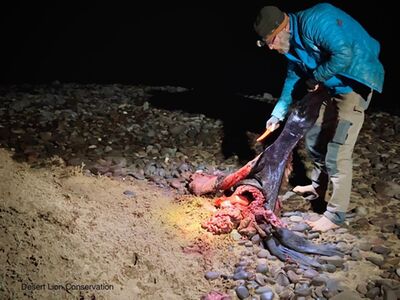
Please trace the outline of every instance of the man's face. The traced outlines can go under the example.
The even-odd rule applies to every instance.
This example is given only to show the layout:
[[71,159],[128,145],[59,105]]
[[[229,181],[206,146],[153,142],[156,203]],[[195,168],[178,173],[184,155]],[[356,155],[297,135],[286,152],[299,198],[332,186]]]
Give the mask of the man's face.
[[271,50],[275,50],[282,54],[285,54],[289,52],[290,46],[290,40],[291,36],[290,33],[285,30],[282,30],[274,37],[270,39],[266,39],[266,44]]

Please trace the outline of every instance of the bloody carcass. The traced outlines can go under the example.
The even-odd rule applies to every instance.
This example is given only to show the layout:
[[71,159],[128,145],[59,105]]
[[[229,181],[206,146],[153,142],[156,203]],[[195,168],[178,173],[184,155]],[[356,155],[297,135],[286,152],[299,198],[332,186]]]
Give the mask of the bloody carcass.
[[320,264],[302,253],[320,254],[329,256],[342,254],[333,246],[328,244],[318,245],[291,232],[279,218],[281,202],[278,196],[282,182],[287,178],[290,171],[290,163],[292,150],[303,136],[313,125],[317,119],[322,102],[329,97],[328,92],[322,88],[313,93],[309,93],[295,106],[287,120],[283,129],[278,138],[259,155],[236,172],[226,175],[222,174],[210,175],[199,173],[193,174],[189,187],[192,193],[200,195],[218,192],[222,195],[214,200],[214,205],[220,209],[208,220],[202,224],[203,228],[215,234],[229,233],[235,228],[242,234],[250,237],[258,233],[269,251],[283,261],[293,260],[301,264],[320,268]]

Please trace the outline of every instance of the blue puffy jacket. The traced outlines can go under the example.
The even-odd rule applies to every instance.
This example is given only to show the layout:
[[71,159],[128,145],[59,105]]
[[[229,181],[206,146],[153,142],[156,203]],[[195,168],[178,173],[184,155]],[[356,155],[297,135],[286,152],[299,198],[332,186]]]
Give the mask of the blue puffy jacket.
[[289,61],[287,76],[279,99],[271,115],[281,120],[285,117],[292,102],[292,93],[294,86],[300,77],[313,78],[321,82],[336,93],[348,93],[353,90],[341,81],[341,76],[355,80],[381,93],[384,77],[384,69],[379,60],[380,44],[372,38],[360,24],[345,12],[327,3],[323,3],[293,14],[288,14],[290,19],[291,45],[291,52],[285,54]]

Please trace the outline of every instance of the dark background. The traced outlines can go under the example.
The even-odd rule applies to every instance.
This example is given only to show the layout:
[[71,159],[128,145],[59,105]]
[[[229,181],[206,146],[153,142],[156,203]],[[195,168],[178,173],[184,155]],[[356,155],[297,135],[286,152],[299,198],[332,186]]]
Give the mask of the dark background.
[[[19,83],[49,83],[54,81],[84,83],[111,83],[180,86],[224,94],[247,93],[253,94],[268,92],[278,97],[285,77],[286,59],[274,51],[256,47],[255,42],[257,38],[252,25],[258,10],[265,5],[276,5],[288,12],[304,9],[321,1],[290,1],[248,1],[237,4],[231,3],[226,4],[194,3],[180,5],[172,3],[123,4],[118,2],[100,3],[83,3],[64,2],[41,4],[30,2],[15,2],[7,7],[3,4],[1,11],[0,33],[1,39],[0,83],[6,84]],[[383,94],[374,96],[373,106],[383,110],[399,108],[394,95],[394,45],[398,35],[395,31],[394,7],[370,3],[356,4],[352,1],[328,1],[346,11],[359,21],[373,37],[381,43],[381,59],[387,71]],[[221,97],[220,101],[230,101]]]

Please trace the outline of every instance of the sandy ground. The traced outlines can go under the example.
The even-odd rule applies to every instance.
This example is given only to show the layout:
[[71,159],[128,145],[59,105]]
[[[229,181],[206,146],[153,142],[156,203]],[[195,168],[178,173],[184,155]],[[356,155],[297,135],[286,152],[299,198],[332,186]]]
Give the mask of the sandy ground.
[[0,299],[198,299],[211,290],[223,288],[218,281],[210,283],[204,278],[204,272],[215,268],[232,272],[232,267],[228,263],[235,251],[228,251],[231,243],[230,236],[212,236],[201,229],[200,222],[209,216],[210,212],[203,208],[204,198],[193,198],[178,201],[176,197],[144,182],[137,181],[121,182],[104,177],[90,177],[82,175],[79,169],[69,169],[59,165],[59,161],[55,160],[45,168],[31,168],[25,164],[16,163],[5,150],[0,149],[0,263],[2,270],[0,277]]
[[[209,199],[197,197],[179,196],[170,191],[161,189],[144,181],[120,181],[106,177],[91,177],[83,175],[80,168],[65,167],[62,161],[56,158],[39,168],[34,168],[25,163],[19,163],[13,160],[10,152],[0,148],[0,264],[2,268],[0,275],[0,299],[164,299],[168,300],[197,299],[213,290],[229,292],[233,299],[237,299],[234,293],[235,282],[221,279],[207,281],[204,276],[206,271],[216,271],[231,275],[244,249],[229,235],[214,236],[202,229],[200,224],[212,214]],[[364,259],[357,261],[348,261],[345,268],[329,275],[339,280],[354,292],[358,284],[379,277],[383,270]],[[350,231],[334,238],[353,244],[376,240],[376,232],[371,227],[358,231]],[[388,240],[384,243],[390,245],[394,254],[399,252],[398,241]],[[288,210],[302,207],[294,201],[287,206]],[[355,203],[367,200],[355,197]],[[365,251],[364,257],[374,255]]]

